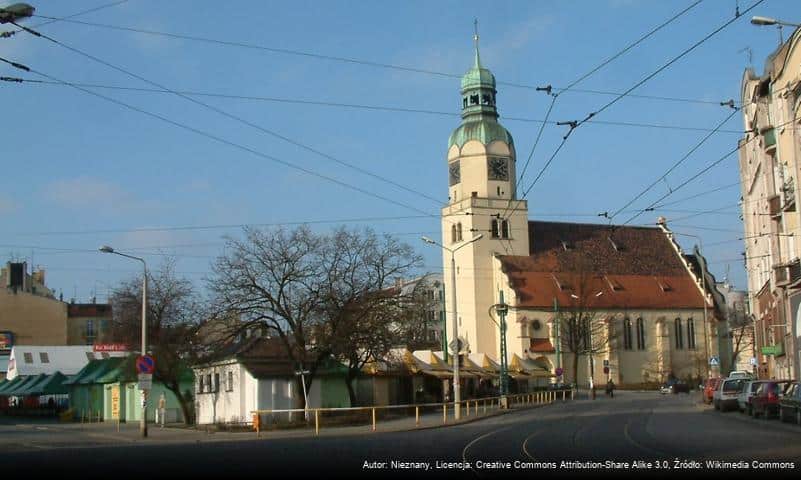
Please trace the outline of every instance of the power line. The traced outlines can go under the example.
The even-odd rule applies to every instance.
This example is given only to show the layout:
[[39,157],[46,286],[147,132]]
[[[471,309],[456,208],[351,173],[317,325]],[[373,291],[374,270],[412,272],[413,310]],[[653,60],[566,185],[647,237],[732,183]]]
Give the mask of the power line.
[[731,213],[739,214],[739,212],[721,212],[721,210],[732,208],[738,206],[737,204],[733,205],[728,205],[716,209],[712,209],[698,212],[692,214],[677,218],[672,219],[672,221],[679,221],[688,219],[703,215],[715,213],[720,213],[733,214]]
[[439,205],[441,201],[424,193],[411,188],[365,169],[344,161],[310,146],[269,129],[219,108],[172,90],[165,86],[88,53],[26,27],[19,27],[36,36],[47,40],[70,51],[124,74],[170,93],[225,117],[257,130],[258,131],[276,138],[370,177],[387,183],[408,192],[425,198]]
[[716,126],[714,130],[705,136],[697,143],[684,155],[677,161],[669,167],[667,171],[641,191],[624,205],[612,214],[609,218],[610,222],[620,213],[639,199],[660,182],[666,180],[667,176],[677,168],[706,142],[712,136],[715,131],[720,128],[732,118],[738,111],[738,109],[733,109],[729,115]]
[[689,200],[693,199],[723,190],[736,186],[740,186],[740,182],[737,182],[730,184],[710,190],[693,195],[682,199],[664,203],[653,208],[659,208],[663,207],[677,204]]
[[[78,86],[72,85],[67,82],[62,82],[80,91],[156,119],[166,123],[226,145],[307,174],[330,182],[374,198],[435,218],[440,217],[412,206],[337,179],[267,154],[249,147],[228,140],[210,133],[129,104],[121,101]],[[31,72],[54,81],[62,81],[57,78],[12,61],[0,57],[0,61],[7,63],[23,70]]]
[[[448,78],[461,78],[462,74],[444,72],[433,70],[392,64],[338,56],[326,55],[313,52],[273,47],[242,42],[230,41],[218,39],[138,28],[75,20],[64,20],[65,22],[81,25],[135,33],[159,36],[176,39],[207,43],[231,47],[235,47],[303,57],[380,68],[397,70],[412,73],[423,74]],[[719,105],[720,102],[706,100],[664,96],[627,94],[630,98],[714,105]],[[619,96],[620,92],[571,88],[570,92],[612,96]],[[533,90],[538,86],[511,82],[498,81],[497,84],[518,88]],[[49,19],[55,18],[41,15],[34,15],[34,17]],[[553,87],[556,91],[568,90],[562,87]]]
[[[454,117],[461,117],[460,113],[413,108],[396,107],[392,106],[348,103],[317,100],[296,99],[283,97],[272,97],[228,94],[175,89],[171,91],[161,89],[97,84],[92,83],[67,82],[81,87],[103,89],[149,93],[168,94],[176,93],[189,96],[197,96],[238,100],[255,101],[306,105],[358,109],[372,111],[381,111]],[[690,131],[713,131],[712,128],[639,122],[615,121],[598,121],[589,121],[588,124],[598,125]],[[65,86],[58,82],[17,77],[0,76],[1,82]],[[555,126],[558,122],[545,119],[539,119],[523,117],[503,116],[504,121],[532,123],[541,123]],[[719,129],[714,133],[724,133],[742,135],[744,131]]]
[[739,16],[735,15],[732,19],[722,25],[690,47],[686,49],[672,59],[619,95],[596,111],[592,112],[583,120],[579,124],[583,124],[591,118],[601,113],[613,105],[639,87],[650,80],[677,61],[689,53],[737,20],[743,15],[747,13],[754,8],[764,2],[764,0],[758,0],[749,7]]
[[[129,0],[120,0],[114,2],[102,5],[86,10],[84,10],[68,16],[59,18],[53,17],[48,17],[52,19],[39,23],[30,28],[36,28],[48,25],[57,22],[62,21],[94,12],[122,4],[127,2]],[[24,30],[21,28],[18,30],[0,32],[0,38],[8,38]]]

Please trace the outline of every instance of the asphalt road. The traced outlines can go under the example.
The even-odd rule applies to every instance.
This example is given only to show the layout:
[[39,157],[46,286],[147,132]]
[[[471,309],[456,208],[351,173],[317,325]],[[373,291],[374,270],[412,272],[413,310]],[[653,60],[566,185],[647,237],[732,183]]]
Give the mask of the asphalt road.
[[[113,474],[139,478],[176,474],[182,477],[214,477],[243,474],[330,475],[335,473],[374,477],[460,476],[485,478],[582,473],[594,477],[606,474],[654,475],[670,470],[670,477],[709,467],[708,461],[733,462],[719,471],[727,476],[744,473],[752,477],[760,470],[770,470],[770,477],[796,474],[801,466],[801,427],[772,420],[755,420],[735,412],[722,413],[697,403],[698,395],[663,395],[653,392],[619,392],[614,399],[601,396],[594,400],[581,400],[516,412],[463,425],[417,431],[293,438],[242,439],[214,442],[183,441],[156,445],[142,443],[108,446],[98,437],[96,443],[70,447],[68,434],[31,429],[17,436],[22,443],[15,448],[0,443],[0,461],[6,470],[86,477],[108,477]],[[47,448],[47,435],[51,435],[54,448]],[[0,437],[12,438],[0,427]],[[25,449],[25,442],[38,447]],[[29,439],[43,434],[35,443]]]

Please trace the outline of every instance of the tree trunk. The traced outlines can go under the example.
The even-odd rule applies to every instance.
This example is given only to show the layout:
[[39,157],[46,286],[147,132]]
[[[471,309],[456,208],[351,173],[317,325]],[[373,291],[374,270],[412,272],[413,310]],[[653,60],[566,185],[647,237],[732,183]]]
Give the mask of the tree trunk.
[[164,383],[165,388],[166,388],[174,394],[179,403],[184,423],[189,424],[193,424],[194,422],[193,415],[191,414],[192,410],[190,402],[183,394],[180,389],[180,385],[176,383]]
[[578,375],[578,370],[579,356],[578,352],[574,351],[573,353],[572,351],[573,361],[572,369],[574,384],[575,382],[575,388],[577,389],[579,388]]
[[348,392],[350,404],[351,408],[357,406],[357,398],[355,390],[352,382],[356,379],[356,374],[350,368],[344,379]]

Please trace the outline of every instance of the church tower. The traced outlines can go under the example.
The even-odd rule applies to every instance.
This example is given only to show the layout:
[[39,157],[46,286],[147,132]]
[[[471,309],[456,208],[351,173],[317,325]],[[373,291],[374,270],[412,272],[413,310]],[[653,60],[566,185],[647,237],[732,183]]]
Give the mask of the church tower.
[[[502,275],[494,271],[494,255],[529,255],[529,245],[527,202],[516,200],[516,154],[512,136],[498,121],[496,81],[492,73],[482,66],[478,46],[478,34],[476,30],[474,66],[461,78],[462,123],[449,137],[447,156],[449,184],[449,202],[442,210],[442,244],[455,251],[457,318],[458,335],[468,342],[470,353],[485,353],[498,360],[499,344],[499,331],[489,314],[489,308],[497,302]],[[443,257],[447,313],[447,333],[452,336],[453,326],[451,271],[450,253],[446,252]],[[463,245],[478,235],[483,235],[479,241]]]

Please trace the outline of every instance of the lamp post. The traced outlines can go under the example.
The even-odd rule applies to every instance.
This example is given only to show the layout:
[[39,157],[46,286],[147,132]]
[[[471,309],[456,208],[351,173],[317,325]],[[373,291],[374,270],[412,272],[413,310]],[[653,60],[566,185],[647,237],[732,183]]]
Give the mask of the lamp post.
[[[110,253],[140,261],[143,265],[143,281],[142,314],[141,337],[141,355],[147,355],[146,342],[147,326],[146,321],[147,299],[147,267],[144,259],[115,251],[111,246],[103,246],[98,250],[104,253]],[[147,437],[147,428],[146,411],[148,391],[142,388],[142,416],[140,420],[140,432],[143,437]]]
[[454,417],[456,420],[460,419],[460,399],[459,352],[458,329],[457,323],[458,319],[457,311],[456,290],[455,253],[461,248],[475,242],[483,237],[482,233],[452,249],[424,236],[420,238],[426,243],[438,246],[451,253],[452,314],[452,320],[453,324],[452,329],[453,337],[452,344],[455,345],[455,352],[453,364],[453,373],[454,411]]
[[9,6],[0,8],[0,24],[9,23],[14,24],[16,21],[32,16],[35,8],[28,4],[24,3],[17,3]]
[[700,273],[702,284],[703,310],[704,337],[704,342],[707,370],[707,378],[711,377],[711,370],[709,350],[709,345],[710,341],[708,332],[707,319],[707,294],[705,282],[706,264],[705,258],[703,256],[703,251],[702,238],[696,235],[669,231],[671,233],[677,235],[692,237],[698,240],[699,244],[698,251],[699,255],[705,260],[697,260],[702,271]]
[[776,25],[779,33],[779,45],[783,44],[783,39],[782,30],[783,26],[801,27],[801,24],[786,22],[776,19],[768,17],[754,16],[751,20],[751,24],[759,26],[767,26]]

